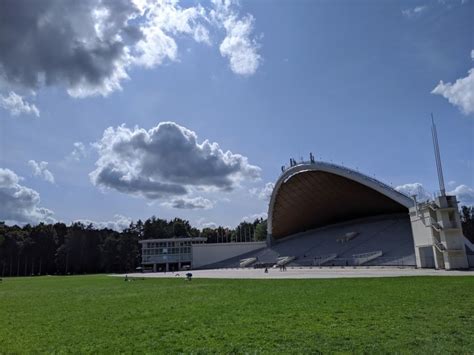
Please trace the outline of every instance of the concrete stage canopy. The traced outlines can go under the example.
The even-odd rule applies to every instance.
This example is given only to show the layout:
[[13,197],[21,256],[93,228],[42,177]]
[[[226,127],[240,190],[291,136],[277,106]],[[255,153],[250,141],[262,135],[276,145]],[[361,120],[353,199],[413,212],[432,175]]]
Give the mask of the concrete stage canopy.
[[371,216],[406,212],[408,217],[408,210],[414,204],[412,199],[389,186],[373,178],[351,169],[334,164],[319,161],[310,163],[301,163],[286,169],[282,174],[275,185],[270,201],[268,215],[268,230],[269,238],[276,240],[307,230],[335,223]]

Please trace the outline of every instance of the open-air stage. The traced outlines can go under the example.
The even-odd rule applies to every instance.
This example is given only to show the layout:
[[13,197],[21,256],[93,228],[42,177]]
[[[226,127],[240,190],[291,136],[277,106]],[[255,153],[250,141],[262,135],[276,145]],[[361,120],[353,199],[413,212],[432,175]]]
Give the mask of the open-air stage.
[[[287,268],[286,272],[275,268],[268,269],[268,273],[264,273],[264,269],[220,269],[194,270],[190,271],[193,278],[242,279],[319,279],[342,278],[359,278],[382,277],[402,277],[425,276],[474,276],[474,270],[464,271],[453,270],[449,271],[443,270],[426,269],[404,268],[390,268],[386,267],[380,268],[373,267],[367,268],[344,268],[340,267],[324,268],[319,268]],[[135,277],[146,278],[165,278],[186,277],[186,270],[179,272],[157,273],[138,273],[128,274],[129,278]],[[125,277],[125,274],[121,275],[112,275],[117,276]]]

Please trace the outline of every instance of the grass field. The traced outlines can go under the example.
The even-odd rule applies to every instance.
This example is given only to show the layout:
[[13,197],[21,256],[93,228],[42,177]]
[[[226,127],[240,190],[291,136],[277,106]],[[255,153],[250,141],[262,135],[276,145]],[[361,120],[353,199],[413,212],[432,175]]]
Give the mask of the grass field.
[[120,278],[101,276],[6,278],[0,285],[0,353],[55,352],[98,353],[125,352],[186,353],[296,353],[333,352],[470,353],[474,352],[474,277],[434,277],[309,280],[234,280],[196,279],[190,282],[180,279],[150,279],[127,282]]

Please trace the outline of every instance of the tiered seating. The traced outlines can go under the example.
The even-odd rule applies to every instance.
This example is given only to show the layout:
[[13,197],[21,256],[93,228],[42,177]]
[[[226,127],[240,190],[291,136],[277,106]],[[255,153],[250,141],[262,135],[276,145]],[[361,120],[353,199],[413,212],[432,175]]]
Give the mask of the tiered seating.
[[289,262],[289,266],[338,265],[361,265],[359,256],[354,259],[354,255],[377,252],[383,253],[369,260],[364,260],[363,265],[394,265],[415,266],[414,248],[411,228],[408,216],[404,215],[389,215],[362,219],[316,229],[296,234],[278,241],[272,246],[231,259],[213,265],[213,267],[239,267],[241,259],[255,257],[256,261],[248,265],[276,265],[279,258],[290,256],[295,259]]

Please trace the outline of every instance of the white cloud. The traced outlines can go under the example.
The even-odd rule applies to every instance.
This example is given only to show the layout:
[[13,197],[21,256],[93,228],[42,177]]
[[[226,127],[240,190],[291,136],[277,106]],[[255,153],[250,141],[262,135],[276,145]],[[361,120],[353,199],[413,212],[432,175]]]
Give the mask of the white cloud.
[[11,115],[16,116],[23,114],[30,114],[39,117],[40,113],[36,106],[33,104],[29,103],[21,96],[12,91],[10,91],[8,96],[4,96],[0,94],[0,107],[1,107],[9,111]]
[[267,201],[270,200],[274,187],[274,183],[270,182],[267,182],[263,188],[253,188],[249,190],[250,194],[256,196],[261,200]]
[[[468,72],[467,76],[463,78],[457,79],[454,84],[449,83],[445,83],[442,81],[433,89],[431,93],[440,95],[447,99],[450,103],[457,107],[466,115],[470,114],[474,114],[474,68],[471,68]],[[471,52],[471,59],[474,59],[474,49]]]
[[464,184],[458,186],[447,194],[451,195],[455,195],[460,203],[460,205],[474,206],[474,189],[466,185],[462,185]]
[[46,223],[54,223],[55,221],[53,217],[54,213],[50,210],[39,206],[40,202],[40,196],[38,192],[20,184],[20,179],[12,170],[0,168],[0,219],[9,223],[16,223],[20,224],[45,222]]
[[[106,96],[115,91],[122,89],[122,81],[129,79],[129,70],[136,65],[151,68],[179,59],[177,40],[182,37],[192,38],[196,42],[211,45],[210,27],[226,32],[226,36],[220,47],[221,54],[229,58],[232,70],[237,74],[250,75],[256,71],[261,59],[255,39],[250,38],[254,21],[251,15],[239,18],[237,3],[226,2],[219,5],[182,4],[177,0],[159,0],[69,1],[65,7],[54,0],[31,1],[27,0],[0,1],[0,81],[9,85],[2,85],[4,91],[7,86],[20,89],[35,90],[45,86],[61,86],[73,97]],[[17,112],[26,112],[39,115],[38,108],[14,97]]]
[[183,8],[178,5],[178,1],[171,0],[171,1],[162,0],[138,5],[145,23],[141,28],[143,36],[138,42],[133,50],[132,57],[132,63],[144,66],[150,68],[162,64],[164,60],[168,59],[173,61],[177,59],[178,46],[173,36],[181,34],[189,35],[198,42],[210,44],[209,31],[203,24],[206,20],[206,13],[204,9],[201,5],[187,8]]
[[83,142],[77,142],[73,143],[73,150],[70,154],[70,157],[75,160],[78,161],[86,157],[87,156],[87,152],[86,147]]
[[178,209],[210,209],[214,207],[214,203],[208,199],[201,197],[190,198],[188,197],[182,197],[178,198],[174,198],[169,201],[166,201],[161,204],[166,207]]
[[451,180],[447,183],[448,187],[454,187],[456,185],[456,181],[452,180]]
[[255,38],[251,38],[254,27],[254,17],[249,14],[240,18],[235,9],[236,2],[229,0],[213,0],[215,9],[211,11],[211,17],[218,25],[223,27],[226,32],[226,36],[219,47],[221,55],[229,59],[231,70],[237,74],[246,76],[253,75],[260,65],[262,58],[258,52],[260,45]]
[[119,214],[115,215],[113,220],[109,221],[95,221],[87,219],[81,219],[73,221],[75,222],[79,222],[87,226],[92,224],[94,228],[99,229],[111,229],[119,232],[129,227],[132,222],[130,218],[129,218]]
[[190,193],[190,189],[226,191],[234,190],[242,180],[255,180],[259,179],[261,168],[248,164],[248,159],[242,155],[222,150],[216,142],[212,143],[205,139],[202,143],[198,142],[196,133],[173,122],[163,122],[149,130],[136,127],[132,130],[123,125],[116,128],[110,127],[104,131],[102,139],[95,144],[99,154],[99,158],[96,163],[97,168],[90,173],[91,181],[97,186],[111,188],[121,192],[145,197],[149,199],[156,199],[166,197],[184,197]]
[[217,223],[212,222],[210,221],[206,221],[206,219],[204,218],[199,218],[196,222],[196,228],[200,229],[209,228],[214,229],[218,227]]
[[422,13],[428,9],[428,6],[417,6],[413,8],[407,8],[409,9],[402,10],[402,14],[406,17],[408,18],[412,18],[418,16]]
[[430,193],[426,191],[421,183],[415,182],[417,183],[410,183],[402,185],[395,187],[395,191],[396,190],[410,196],[416,195],[417,201],[420,202],[426,201],[432,199],[433,197]]
[[[407,184],[396,187],[395,189],[408,195],[417,195],[417,201],[422,202],[433,199],[433,195],[432,195],[426,191],[421,183],[413,183],[411,184]],[[474,205],[474,189],[466,185],[462,184],[447,192],[447,195],[452,195],[456,196],[461,205],[467,205],[469,206]],[[453,186],[454,181],[449,181],[448,186]]]
[[52,183],[56,182],[55,181],[53,174],[47,168],[48,164],[49,163],[45,161],[37,162],[34,160],[30,160],[29,159],[28,164],[32,169],[33,173],[34,176],[38,176],[42,178],[46,181]]
[[257,219],[267,219],[267,215],[268,216],[266,212],[262,212],[262,213],[253,214],[251,215],[242,217],[241,222],[247,222],[251,223],[255,221]]

